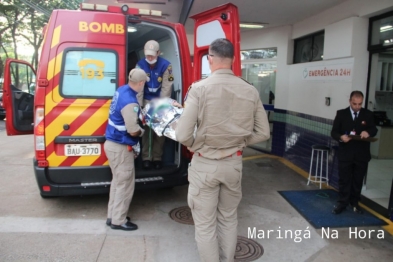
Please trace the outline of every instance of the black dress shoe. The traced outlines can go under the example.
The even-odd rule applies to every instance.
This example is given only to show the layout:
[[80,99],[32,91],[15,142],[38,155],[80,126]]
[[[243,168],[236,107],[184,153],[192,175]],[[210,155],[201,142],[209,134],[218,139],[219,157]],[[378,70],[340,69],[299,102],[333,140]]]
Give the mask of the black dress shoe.
[[358,214],[363,214],[364,213],[363,210],[358,206],[360,205],[353,205],[355,206],[351,206],[351,207],[353,211],[354,212]]
[[162,167],[162,161],[154,161],[153,164],[154,168],[157,169],[161,169]]
[[144,161],[143,162],[143,169],[147,170],[151,168],[151,161],[150,160],[146,160]]
[[[112,219],[111,218],[107,218],[106,223],[107,226],[110,226],[112,221]],[[126,219],[128,221],[130,221],[130,217],[127,216]]]
[[130,231],[138,229],[138,226],[129,221],[127,221],[127,222],[121,225],[117,225],[111,224],[111,228],[114,229],[118,229],[128,231]]
[[339,214],[343,212],[346,208],[346,206],[340,205],[336,206],[335,207],[332,211],[333,214]]

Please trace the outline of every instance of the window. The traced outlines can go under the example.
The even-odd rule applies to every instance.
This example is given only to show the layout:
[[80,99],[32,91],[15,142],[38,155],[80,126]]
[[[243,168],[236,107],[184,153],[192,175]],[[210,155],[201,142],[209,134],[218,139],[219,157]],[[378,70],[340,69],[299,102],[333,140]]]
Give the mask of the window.
[[389,13],[370,19],[371,25],[371,46],[379,46],[391,48],[393,45],[393,12],[389,12]]
[[[242,70],[242,77],[255,87],[259,94],[261,100],[266,111],[269,120],[271,133],[273,129],[274,108],[276,80],[277,66],[277,47],[269,48],[250,50],[241,50]],[[270,152],[272,147],[272,135],[269,140],[256,144],[252,145],[252,147],[265,151]]]
[[202,59],[201,66],[202,64],[202,71],[201,69],[202,74],[201,79],[208,78],[206,77],[210,76],[211,72],[210,67],[208,61],[208,55],[206,54],[207,55],[203,55],[201,59]]
[[277,58],[277,48],[268,48],[264,49],[250,50],[245,50],[241,51],[241,60],[261,59]]
[[10,64],[11,76],[11,91],[21,91],[27,93],[34,94],[35,90],[35,75],[31,67],[25,64],[17,63],[14,62]]
[[307,36],[295,40],[294,57],[294,63],[302,63],[306,62],[319,61],[323,60],[324,40],[324,31]]
[[117,85],[117,57],[115,53],[110,51],[96,50],[98,51],[86,50],[71,50],[66,52],[65,58],[63,64],[63,74],[61,83],[61,95],[65,97],[74,97],[111,98],[115,92]]
[[[242,50],[240,53],[240,57],[243,63],[244,62],[249,62],[262,59],[276,59],[277,57],[277,48],[273,47],[274,48],[269,48],[250,50]],[[208,61],[207,53],[206,55],[202,56],[201,61],[202,69],[202,73],[201,77],[202,79],[208,77],[211,73]],[[246,79],[248,79],[247,76],[242,76]],[[242,65],[242,69],[244,69],[244,65]],[[258,61],[254,62],[258,64]]]
[[242,77],[255,87],[258,91],[262,102],[265,105],[270,105],[274,104],[274,97],[276,81],[277,61],[260,61],[258,62],[248,63],[246,62],[242,63]]

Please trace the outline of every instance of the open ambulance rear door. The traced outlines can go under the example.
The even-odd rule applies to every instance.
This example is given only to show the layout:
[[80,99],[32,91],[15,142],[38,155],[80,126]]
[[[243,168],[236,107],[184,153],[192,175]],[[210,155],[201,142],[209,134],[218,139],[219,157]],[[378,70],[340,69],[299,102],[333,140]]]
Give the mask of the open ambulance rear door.
[[232,4],[226,4],[195,15],[190,17],[195,20],[194,33],[194,64],[193,81],[196,81],[204,77],[209,69],[207,62],[207,57],[209,46],[213,41],[219,38],[226,38],[233,44],[234,48],[235,59],[232,68],[234,75],[241,76],[240,45],[240,31],[238,11],[237,7]]
[[15,135],[32,134],[34,126],[34,98],[36,74],[31,65],[24,61],[12,59],[7,59],[5,64],[4,71],[3,98],[3,104],[6,111],[6,125],[7,135]]

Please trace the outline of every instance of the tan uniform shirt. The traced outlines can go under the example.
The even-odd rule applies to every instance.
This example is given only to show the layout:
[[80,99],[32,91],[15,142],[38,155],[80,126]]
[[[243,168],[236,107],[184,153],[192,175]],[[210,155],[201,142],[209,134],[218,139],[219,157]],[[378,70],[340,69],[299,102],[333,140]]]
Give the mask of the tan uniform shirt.
[[[176,137],[179,142],[188,147],[195,153],[200,153],[203,157],[211,159],[220,159],[231,155],[249,145],[267,140],[270,136],[270,130],[266,112],[263,107],[256,88],[240,78],[235,76],[231,70],[227,69],[221,69],[216,71],[207,78],[193,84],[186,99],[184,111],[179,120],[176,130]],[[196,133],[194,138],[194,132],[196,126]]]
[[142,137],[144,130],[139,126],[138,121],[139,116],[138,115],[139,105],[135,103],[132,103],[127,105],[121,110],[121,114],[125,122],[126,129],[129,134],[135,133],[141,130],[142,133],[141,133],[140,137]]
[[169,65],[167,69],[165,71],[163,75],[163,78],[161,90],[160,97],[170,97],[172,92],[173,77],[171,72],[168,72],[172,70],[172,69],[168,70],[170,69],[168,68],[172,68],[172,65]]

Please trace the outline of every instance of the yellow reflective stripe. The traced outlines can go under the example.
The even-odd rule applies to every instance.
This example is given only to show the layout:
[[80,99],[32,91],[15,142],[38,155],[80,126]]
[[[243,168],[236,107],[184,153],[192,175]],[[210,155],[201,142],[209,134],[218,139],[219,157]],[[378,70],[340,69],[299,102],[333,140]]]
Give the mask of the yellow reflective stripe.
[[96,100],[90,100],[90,104],[80,104],[77,99],[70,105],[61,113],[61,117],[58,117],[54,120],[47,126],[45,130],[46,138],[46,145],[49,145],[54,139],[57,136],[63,131],[63,125],[66,124],[70,124],[82,113]]
[[62,102],[64,98],[60,95],[59,85],[58,85],[53,89],[52,94],[52,98],[54,106],[56,106],[61,102]]
[[88,120],[83,123],[72,135],[74,136],[90,134],[96,130],[106,122],[108,118],[108,110],[110,103],[109,99],[105,104],[98,109],[95,113],[90,116]]
[[101,156],[81,156],[78,160],[74,162],[71,166],[75,167],[76,166],[90,166]]
[[52,48],[58,44],[60,40],[61,29],[61,25],[57,26],[59,27],[56,27],[53,33],[51,45],[51,49]]
[[[103,124],[107,121],[108,108],[110,103],[110,101],[108,101],[92,115],[90,116],[88,120],[81,125],[72,135],[74,136],[90,134],[96,130]],[[73,166],[90,166],[101,156],[82,156],[76,161],[71,165]]]
[[[74,162],[75,163],[71,165],[72,167],[85,166],[92,166],[92,164],[100,157],[98,156],[81,156],[78,160]],[[101,166],[109,166],[109,162],[107,161]]]
[[45,102],[45,109],[46,115],[51,112],[54,107],[58,105],[58,103],[62,101],[64,99],[60,96],[59,91],[59,86],[56,86],[53,90],[46,95]]
[[[46,27],[44,32],[42,33],[44,33],[42,45],[43,47],[45,45],[48,32],[48,27]],[[50,18],[47,24],[48,26],[51,22],[51,19]]]
[[54,152],[48,157],[47,158],[49,166],[53,167],[56,166],[60,166],[60,164],[68,157],[64,156],[57,156],[55,152]]
[[61,52],[54,58],[49,61],[48,66],[47,78],[49,82],[56,74],[58,74],[60,71],[62,60],[63,52]]
[[95,100],[89,99],[78,99],[73,103],[75,104],[79,104],[75,106],[78,106],[80,104],[90,104],[94,102],[95,102]]

